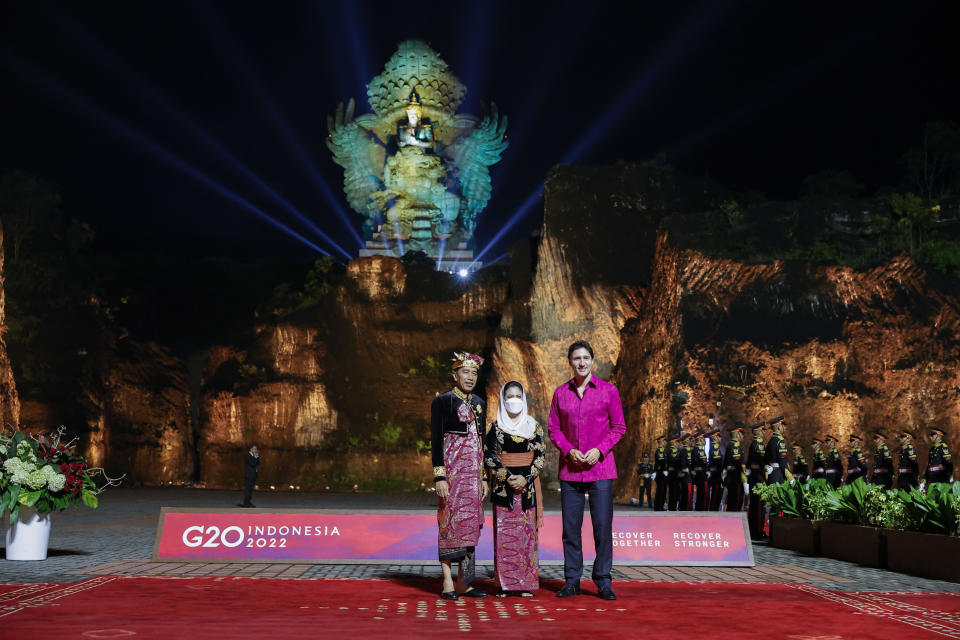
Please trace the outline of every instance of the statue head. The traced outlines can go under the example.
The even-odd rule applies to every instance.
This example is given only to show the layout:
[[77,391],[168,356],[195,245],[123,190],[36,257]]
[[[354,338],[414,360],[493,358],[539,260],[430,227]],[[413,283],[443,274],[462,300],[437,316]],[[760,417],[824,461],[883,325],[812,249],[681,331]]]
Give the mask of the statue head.
[[416,90],[412,90],[406,108],[407,117],[411,124],[417,124],[422,118],[423,113],[422,109],[422,105]]

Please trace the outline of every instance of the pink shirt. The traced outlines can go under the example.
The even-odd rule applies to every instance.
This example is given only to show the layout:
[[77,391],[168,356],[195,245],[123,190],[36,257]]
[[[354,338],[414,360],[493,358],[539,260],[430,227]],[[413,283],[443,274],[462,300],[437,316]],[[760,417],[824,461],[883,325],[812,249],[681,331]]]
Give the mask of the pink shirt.
[[[554,393],[549,416],[549,435],[554,444],[560,449],[561,455],[559,470],[559,479],[567,481],[591,481],[617,478],[617,472],[612,450],[625,433],[626,428],[621,401],[617,388],[612,384],[592,376],[585,388],[583,398],[579,396],[573,379],[557,388]],[[577,449],[583,454],[596,447],[602,453],[599,461],[591,467],[585,464],[574,463],[567,457],[570,449]]]

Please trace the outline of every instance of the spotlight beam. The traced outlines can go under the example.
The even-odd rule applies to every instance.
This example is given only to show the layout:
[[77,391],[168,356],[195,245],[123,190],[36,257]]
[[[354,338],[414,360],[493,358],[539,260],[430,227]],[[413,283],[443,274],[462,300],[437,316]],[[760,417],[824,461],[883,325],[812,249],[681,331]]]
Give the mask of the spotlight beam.
[[[252,69],[250,62],[233,39],[224,30],[217,19],[207,16],[212,32],[229,53],[225,56],[221,55],[223,64],[237,74],[236,64],[247,70],[240,78],[258,98],[271,123],[280,135],[311,181],[313,185],[321,194],[328,205],[336,214],[360,247],[364,247],[364,242],[349,219],[338,198],[328,185],[275,102]],[[221,47],[214,47],[217,52],[221,51]]]
[[14,58],[7,54],[9,66],[26,79],[34,82],[49,93],[72,106],[111,131],[131,140],[165,163],[177,169],[237,206],[307,246],[329,257],[328,252],[286,225],[282,223],[234,192],[197,169],[176,155],[105,111],[100,107],[28,63]]
[[724,9],[727,3],[714,0],[700,3],[693,11],[696,19],[683,25],[669,40],[666,46],[651,63],[635,76],[614,102],[593,124],[562,158],[561,164],[571,164],[577,162],[584,156],[613,129],[613,126],[627,114],[637,100],[669,69],[675,67],[680,58],[694,51],[691,42],[702,41],[704,34],[713,23],[713,19]]
[[476,256],[471,266],[481,259],[506,233],[522,219],[535,204],[541,200],[543,193],[543,185],[540,185],[532,192],[524,202],[498,232]]
[[198,138],[205,146],[258,187],[260,191],[304,224],[328,244],[349,260],[353,257],[296,207],[288,201],[227,149],[217,140],[172,103],[157,89],[128,64],[111,52],[85,30],[74,25],[65,27],[76,37],[82,41],[87,49],[93,51],[100,62],[116,72],[131,77],[146,94]]

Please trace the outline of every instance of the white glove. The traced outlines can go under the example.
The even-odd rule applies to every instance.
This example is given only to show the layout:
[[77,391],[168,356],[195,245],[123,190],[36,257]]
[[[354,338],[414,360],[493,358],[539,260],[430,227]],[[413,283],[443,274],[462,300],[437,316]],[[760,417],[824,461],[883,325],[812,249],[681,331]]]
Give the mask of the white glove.
[[721,473],[721,477],[722,481],[725,481],[727,474],[726,470]]
[[645,478],[649,479],[651,476],[651,474],[647,473],[648,474],[644,474],[644,478]]
[[793,486],[796,481],[796,478],[791,478],[788,485]]
[[745,474],[748,478],[749,477],[751,473],[751,469],[747,469],[745,470]]
[[924,492],[926,484],[925,481],[921,481],[919,485],[919,490]]
[[743,489],[745,494],[748,495],[750,494],[749,484],[745,482],[744,484],[743,482]]
[[955,483],[955,479],[954,477],[950,477],[949,482],[950,484],[954,484]]
[[772,474],[773,470],[773,467],[769,465],[766,465],[765,468],[766,474],[768,475]]

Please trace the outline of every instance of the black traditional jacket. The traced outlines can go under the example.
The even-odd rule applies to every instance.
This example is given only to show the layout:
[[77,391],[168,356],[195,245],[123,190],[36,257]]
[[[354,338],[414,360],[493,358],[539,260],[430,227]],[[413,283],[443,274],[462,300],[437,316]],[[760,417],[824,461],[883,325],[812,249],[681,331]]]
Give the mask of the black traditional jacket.
[[666,469],[669,480],[675,479],[677,476],[677,467],[680,461],[679,454],[679,448],[674,445],[670,445],[666,451]]
[[482,440],[485,429],[485,415],[486,405],[485,400],[475,394],[470,394],[469,398],[458,389],[454,389],[445,393],[436,395],[431,407],[431,438],[432,462],[434,469],[434,481],[446,480],[443,446],[444,434],[451,433],[466,435],[468,431],[468,423],[462,421],[458,413],[459,407],[469,400],[469,404],[476,421],[478,439]]
[[841,456],[838,450],[834,449],[829,449],[826,455],[826,466],[827,470],[833,469],[836,473],[827,475],[838,480],[841,478],[844,471],[844,468]]
[[[536,506],[536,501],[543,498],[535,495],[534,480],[543,468],[545,457],[545,449],[542,426],[537,425],[533,437],[529,439],[511,435],[499,429],[497,422],[493,422],[486,436],[484,460],[491,486],[491,499],[493,503],[509,509],[513,507],[514,489],[506,482],[509,475],[520,475],[526,479],[526,485],[522,492],[522,508],[525,510]],[[524,453],[534,452],[532,464],[521,467],[513,466],[505,467],[499,457],[499,453]]]
[[694,482],[705,482],[707,478],[706,475],[706,460],[704,448],[703,446],[698,444],[693,447],[691,453],[690,461]]

